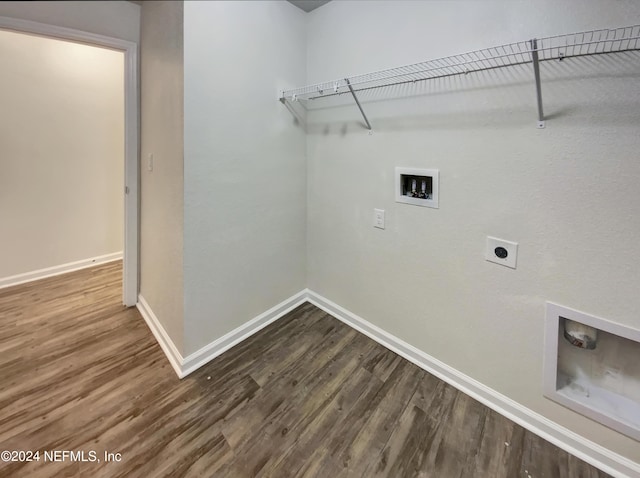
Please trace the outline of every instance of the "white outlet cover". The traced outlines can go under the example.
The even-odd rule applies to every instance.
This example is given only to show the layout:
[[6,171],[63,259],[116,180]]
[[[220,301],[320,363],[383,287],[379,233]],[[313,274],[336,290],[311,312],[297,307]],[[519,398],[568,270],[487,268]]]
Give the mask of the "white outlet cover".
[[[515,269],[516,268],[517,260],[518,243],[489,236],[488,235],[486,243],[486,249],[485,256],[486,260]],[[499,257],[496,253],[496,248],[504,248],[507,253],[506,257]]]
[[373,226],[377,228],[384,229],[385,229],[385,211],[381,209],[374,209],[374,215]]

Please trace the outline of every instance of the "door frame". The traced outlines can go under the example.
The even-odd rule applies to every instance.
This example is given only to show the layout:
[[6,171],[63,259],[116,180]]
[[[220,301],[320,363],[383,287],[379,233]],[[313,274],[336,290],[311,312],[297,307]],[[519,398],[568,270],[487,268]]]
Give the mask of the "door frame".
[[75,42],[123,52],[124,56],[124,97],[125,101],[124,136],[125,149],[124,170],[124,209],[123,286],[123,304],[128,307],[135,306],[138,300],[139,237],[139,143],[138,82],[138,43],[74,29],[14,18],[0,16],[0,29]]

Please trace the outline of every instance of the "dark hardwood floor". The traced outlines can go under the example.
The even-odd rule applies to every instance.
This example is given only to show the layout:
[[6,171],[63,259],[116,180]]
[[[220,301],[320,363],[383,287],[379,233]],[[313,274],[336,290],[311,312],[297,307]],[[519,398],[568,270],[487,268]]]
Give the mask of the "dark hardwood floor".
[[[179,381],[137,310],[121,307],[121,263],[113,263],[0,291],[0,450],[40,451],[40,461],[0,463],[1,477],[234,477],[441,477],[445,478],[468,477],[605,477],[601,472],[530,433],[307,303],[184,379]],[[85,461],[73,461],[64,451],[84,452]],[[105,462],[105,452],[114,454]]]

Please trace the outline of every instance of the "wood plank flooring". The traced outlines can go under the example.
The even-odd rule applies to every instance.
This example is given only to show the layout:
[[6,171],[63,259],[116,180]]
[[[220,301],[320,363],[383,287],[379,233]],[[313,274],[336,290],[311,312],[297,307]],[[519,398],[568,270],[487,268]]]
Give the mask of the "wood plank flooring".
[[[113,263],[0,291],[0,450],[40,451],[40,462],[0,462],[1,477],[279,477],[322,477],[341,478],[370,477],[467,477],[512,478],[603,477],[608,476],[530,433],[307,303],[184,379],[179,381],[137,311],[121,307],[121,263]],[[58,454],[59,461],[45,460],[44,452],[83,451],[86,462]],[[104,451],[120,455],[120,460],[105,461]]]

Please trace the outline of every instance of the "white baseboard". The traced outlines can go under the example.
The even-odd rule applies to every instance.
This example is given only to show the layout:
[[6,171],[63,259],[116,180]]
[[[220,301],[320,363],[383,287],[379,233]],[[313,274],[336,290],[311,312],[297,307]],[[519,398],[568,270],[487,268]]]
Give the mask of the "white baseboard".
[[318,294],[312,291],[305,289],[185,358],[183,358],[142,296],[139,297],[138,308],[169,360],[179,378],[186,376],[303,303],[308,301],[351,327],[355,329],[495,411],[571,454],[617,478],[629,478],[640,477],[640,464],[615,453],[563,427],[425,353]]
[[228,333],[211,343],[184,358],[182,366],[183,376],[186,376],[237,344],[241,342],[273,322],[282,317],[295,308],[307,301],[306,295],[306,291],[301,291],[237,328]]
[[142,295],[139,295],[136,307],[142,316],[170,363],[179,378],[183,378],[182,367],[183,358],[180,353],[153,311]]
[[123,259],[123,251],[108,254],[46,268],[6,277],[0,279],[0,289],[17,285],[62,274],[78,270],[95,266],[101,264]]
[[389,349],[502,415],[573,455],[615,477],[624,478],[640,477],[640,464],[630,460],[580,436],[464,374],[394,336],[318,294],[307,289],[306,296],[310,302],[344,323],[357,330]]
[[307,301],[306,291],[302,291],[287,299],[195,352],[183,358],[173,342],[143,297],[139,296],[137,307],[168,359],[179,378],[183,378],[209,362],[229,349],[285,315],[292,310]]

